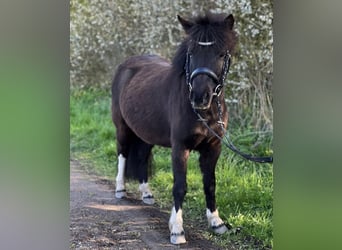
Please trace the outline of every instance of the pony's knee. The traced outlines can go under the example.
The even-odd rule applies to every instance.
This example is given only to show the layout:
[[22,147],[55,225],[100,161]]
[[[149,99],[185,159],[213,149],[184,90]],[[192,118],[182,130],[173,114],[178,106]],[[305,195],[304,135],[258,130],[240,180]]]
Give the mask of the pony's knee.
[[151,191],[150,191],[148,183],[144,183],[144,182],[139,185],[139,189],[142,194],[142,201],[146,204],[150,204],[148,205],[154,204],[155,201]]
[[181,244],[186,243],[184,230],[183,227],[182,210],[180,207],[176,213],[175,207],[173,207],[171,212],[170,221],[169,219],[170,238],[170,242],[173,244]]
[[222,234],[229,230],[223,221],[219,216],[218,211],[216,210],[212,212],[207,208],[206,213],[208,221],[208,225],[210,229],[212,229],[215,233],[220,234]]

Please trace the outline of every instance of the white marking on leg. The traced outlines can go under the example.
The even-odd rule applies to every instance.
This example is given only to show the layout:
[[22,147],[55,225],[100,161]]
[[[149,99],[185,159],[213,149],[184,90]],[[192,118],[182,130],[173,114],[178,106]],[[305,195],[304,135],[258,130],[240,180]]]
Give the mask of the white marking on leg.
[[143,183],[139,185],[139,190],[142,194],[142,199],[144,203],[149,204],[154,204],[154,198],[151,191],[150,191],[148,183],[143,182]]
[[171,216],[169,221],[170,237],[170,242],[173,244],[181,244],[186,242],[185,237],[183,226],[182,211],[182,209],[179,209],[176,213],[175,207],[173,207],[171,212]]
[[218,210],[216,210],[213,212],[209,211],[211,210],[207,208],[206,213],[208,221],[208,224],[211,229],[216,233],[221,234],[225,233],[228,229],[225,225],[222,219],[219,217]]
[[124,173],[125,169],[126,159],[121,153],[118,158],[118,171],[116,179],[116,190],[115,194],[116,198],[122,198],[126,196],[126,193],[124,179]]

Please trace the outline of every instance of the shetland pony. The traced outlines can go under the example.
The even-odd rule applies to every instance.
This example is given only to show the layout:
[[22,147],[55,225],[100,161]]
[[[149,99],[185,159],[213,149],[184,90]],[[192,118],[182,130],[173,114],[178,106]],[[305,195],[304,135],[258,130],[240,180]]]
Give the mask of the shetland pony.
[[219,117],[218,113],[221,109],[222,120],[226,129],[228,119],[227,108],[224,101],[224,79],[227,72],[226,67],[236,43],[236,34],[233,30],[234,20],[232,15],[206,13],[208,14],[188,19],[177,16],[186,34],[185,38],[176,52],[172,62],[155,55],[131,56],[118,67],[112,83],[112,119],[116,128],[118,163],[118,173],[116,179],[116,197],[121,198],[126,196],[124,179],[126,171],[132,173],[138,179],[143,202],[150,204],[154,204],[154,198],[148,184],[148,167],[153,144],[172,148],[173,192],[174,203],[169,221],[170,237],[171,243],[176,244],[186,243],[183,226],[182,205],[187,189],[186,175],[187,171],[187,162],[190,152],[194,150],[199,152],[199,164],[203,177],[203,183],[206,200],[206,214],[210,228],[215,232],[221,234],[227,231],[227,227],[220,217],[216,208],[215,197],[215,167],[221,151],[221,141],[208,131],[197,114],[199,114],[216,133],[223,137],[223,131],[218,123]]

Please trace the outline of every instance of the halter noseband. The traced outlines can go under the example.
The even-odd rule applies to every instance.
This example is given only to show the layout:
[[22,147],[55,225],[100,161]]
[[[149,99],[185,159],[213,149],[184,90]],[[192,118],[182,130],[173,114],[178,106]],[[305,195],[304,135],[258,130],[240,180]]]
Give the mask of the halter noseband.
[[[195,69],[190,73],[190,64],[192,56],[191,51],[190,53],[190,48],[188,48],[186,56],[185,69],[186,77],[186,81],[189,88],[189,90],[191,93],[193,80],[199,75],[206,75],[211,79],[213,80],[216,85],[215,89],[214,90],[214,95],[219,96],[220,96],[224,83],[227,74],[229,70],[230,64],[230,60],[231,56],[229,52],[229,50],[227,50],[224,56],[224,63],[221,72],[221,76],[220,78],[210,69],[206,67],[200,67]],[[214,44],[215,44],[215,40],[210,42],[197,42],[198,45],[203,46],[210,46]]]

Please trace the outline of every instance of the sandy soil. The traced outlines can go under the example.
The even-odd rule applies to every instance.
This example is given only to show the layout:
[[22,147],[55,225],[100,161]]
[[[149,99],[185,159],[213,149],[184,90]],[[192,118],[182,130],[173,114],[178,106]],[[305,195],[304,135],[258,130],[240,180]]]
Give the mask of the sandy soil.
[[159,249],[220,249],[211,242],[202,238],[199,229],[189,223],[184,224],[186,235],[187,243],[177,246],[173,245],[169,243],[169,232],[168,225],[169,213],[161,211],[155,206],[149,206],[145,205],[128,192],[128,198],[118,200],[114,196],[114,188],[113,183],[99,179],[98,177],[86,174],[78,162],[73,159],[70,163],[70,249],[77,249]]

